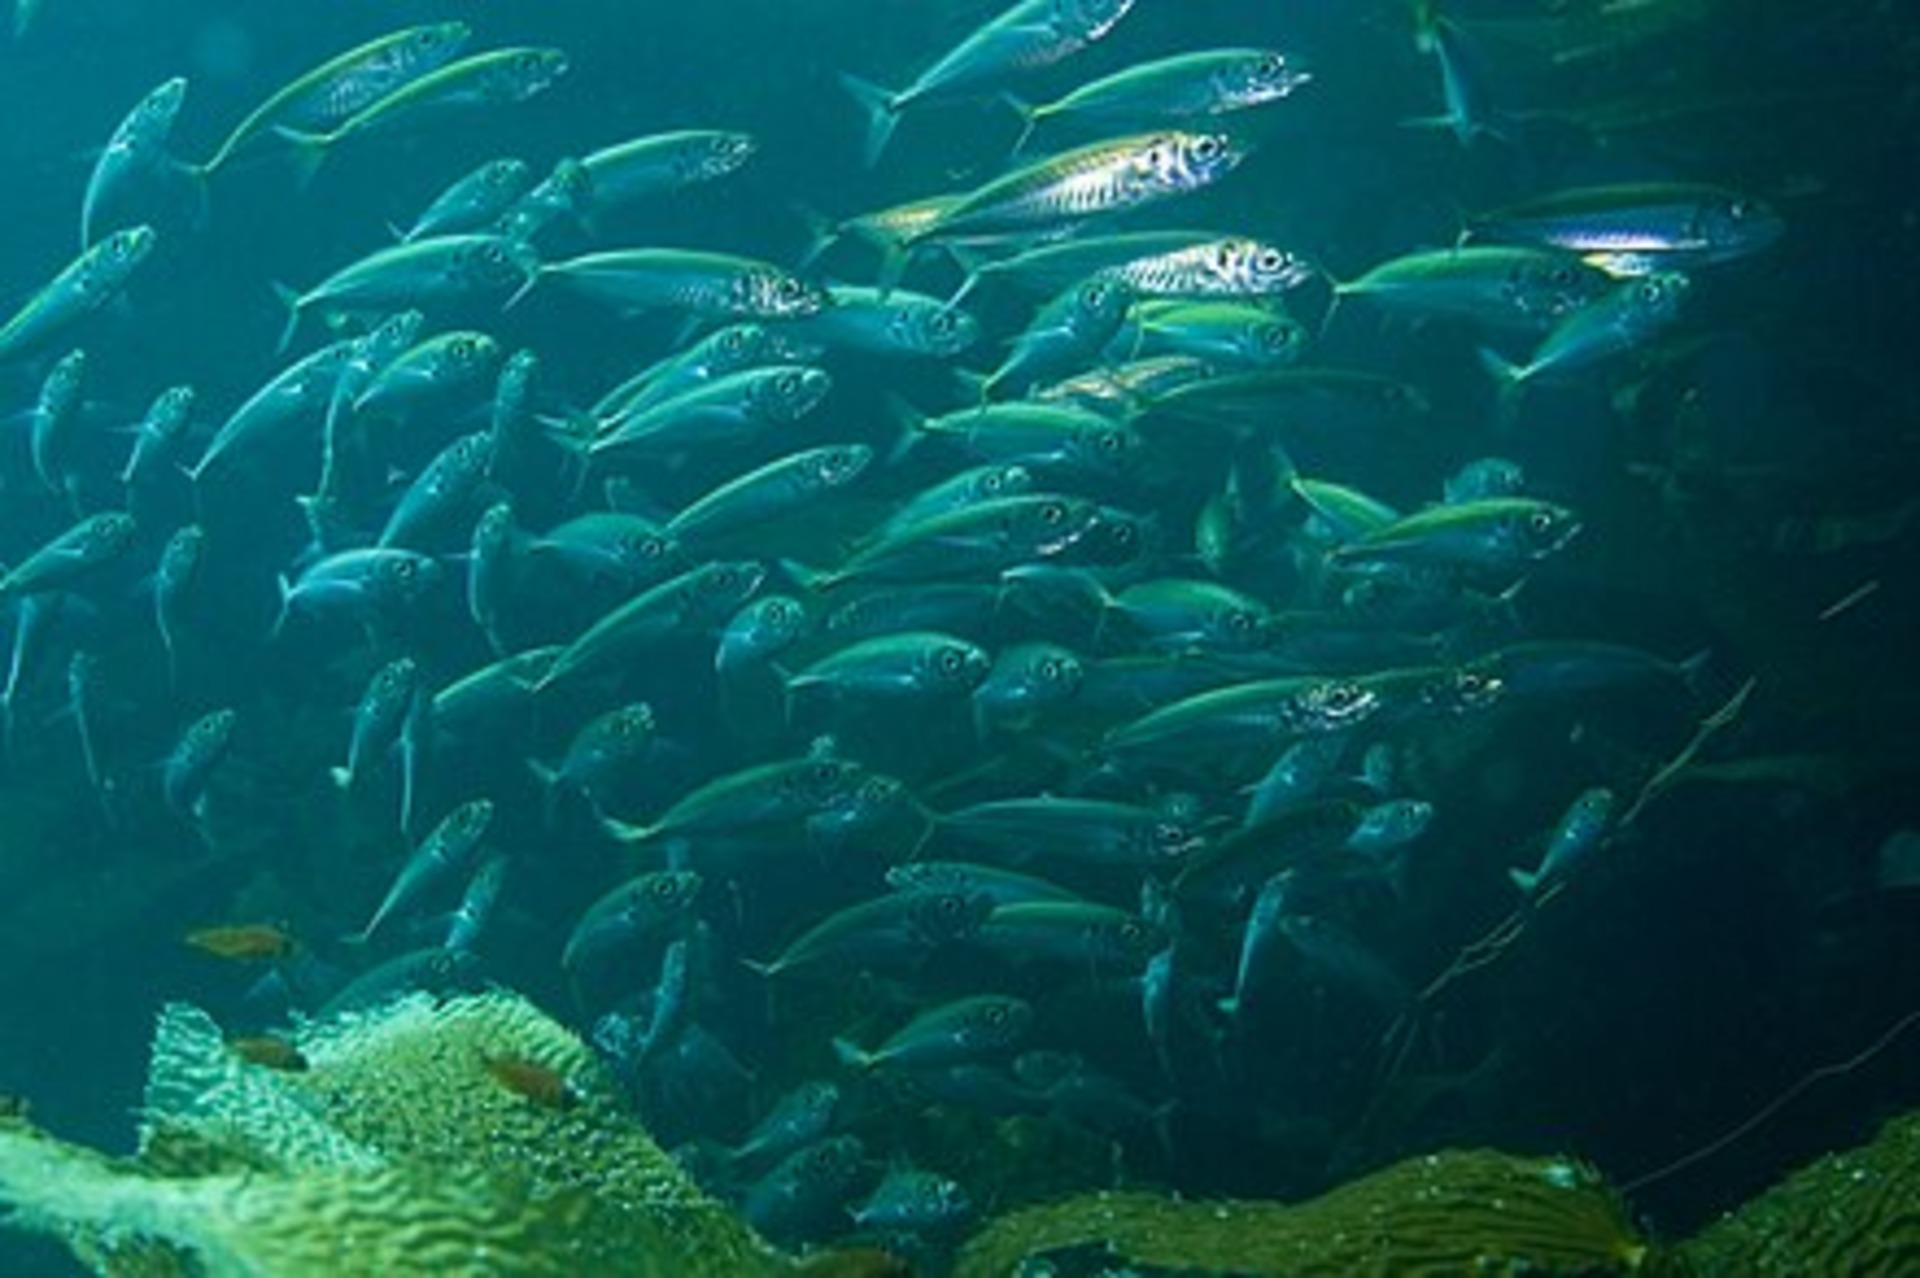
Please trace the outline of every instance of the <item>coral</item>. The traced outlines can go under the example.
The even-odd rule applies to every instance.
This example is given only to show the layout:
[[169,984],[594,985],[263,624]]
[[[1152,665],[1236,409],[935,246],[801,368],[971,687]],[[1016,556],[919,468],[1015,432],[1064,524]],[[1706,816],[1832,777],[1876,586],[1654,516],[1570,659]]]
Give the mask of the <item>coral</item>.
[[[741,1278],[790,1272],[794,1265],[692,1185],[626,1113],[590,1051],[571,1034],[513,995],[493,993],[440,1003],[421,995],[298,1030],[294,1039],[309,1069],[289,1074],[249,1063],[227,1047],[211,1019],[191,1008],[167,1008],[157,1034],[139,1155],[119,1162],[54,1140],[18,1123],[0,1124],[0,1201],[15,1210],[10,1223],[54,1232],[99,1273],[132,1276],[199,1274],[567,1275],[589,1273]],[[512,1082],[527,1077],[562,1079],[564,1090],[550,1095]]]
[[1858,1149],[1824,1156],[1705,1230],[1681,1247],[1681,1253],[1700,1274],[1737,1274],[1747,1278],[1796,1278],[1811,1274],[1847,1274],[1862,1278],[1902,1278],[1920,1267],[1920,1112],[1890,1120],[1872,1143]]
[[1163,1268],[1176,1271],[1333,1278],[1361,1273],[1416,1278],[1469,1274],[1560,1275],[1669,1274],[1677,1271],[1632,1229],[1621,1202],[1589,1167],[1564,1159],[1527,1159],[1486,1151],[1466,1151],[1410,1159],[1299,1205],[1244,1201],[1182,1202],[1144,1193],[1102,1193],[1014,1213],[989,1227],[963,1249],[957,1278],[994,1278],[1032,1271],[1037,1258],[1066,1259],[1071,1273],[1092,1253],[1097,1259],[1084,1273]]

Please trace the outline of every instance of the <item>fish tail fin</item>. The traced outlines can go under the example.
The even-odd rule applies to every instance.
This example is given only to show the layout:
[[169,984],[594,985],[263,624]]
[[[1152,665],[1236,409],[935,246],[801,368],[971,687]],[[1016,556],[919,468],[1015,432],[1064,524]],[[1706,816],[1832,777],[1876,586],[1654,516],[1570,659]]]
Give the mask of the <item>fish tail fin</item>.
[[898,438],[887,452],[884,465],[891,468],[904,460],[920,441],[926,438],[925,425],[929,418],[911,403],[898,395],[890,394],[885,396],[886,411],[891,424],[898,432]]
[[308,190],[328,155],[336,135],[309,132],[282,126],[272,130],[290,145],[296,185],[301,192]]
[[284,355],[290,347],[297,332],[303,314],[302,297],[295,289],[275,280],[272,285],[276,297],[287,310],[287,317],[280,334],[276,347],[276,355]]
[[843,1065],[863,1072],[872,1069],[877,1059],[876,1055],[843,1038],[835,1037],[830,1042],[837,1060]]
[[842,225],[808,204],[796,201],[789,206],[805,227],[808,238],[808,243],[795,268],[798,273],[809,273],[817,261],[838,242],[842,234]]
[[186,180],[192,191],[193,207],[189,222],[195,232],[205,232],[211,223],[211,179],[222,156],[216,156],[207,162],[195,163],[170,157],[171,170]]
[[1539,884],[1539,876],[1536,872],[1514,867],[1508,869],[1507,873],[1510,881],[1523,895],[1529,897],[1533,896]]
[[523,280],[511,295],[503,303],[500,309],[503,313],[516,307],[534,288],[545,275],[548,268],[540,266],[526,272]]
[[277,607],[275,617],[269,632],[269,638],[278,638],[283,631],[292,611],[294,592],[293,584],[284,572],[276,576]]
[[1706,674],[1713,656],[1711,648],[1701,650],[1681,660],[1678,664],[1678,670],[1682,683],[1691,695],[1701,698],[1704,694]]
[[1496,383],[1498,398],[1498,420],[1502,427],[1510,426],[1516,416],[1519,397],[1528,375],[1525,367],[1510,360],[1491,348],[1481,347],[1477,353],[1479,362]]
[[[526,759],[526,766],[540,787],[541,793],[541,819],[543,828],[552,828],[558,812],[561,795],[561,774],[557,769],[536,759]],[[604,829],[613,819],[600,812],[599,816]]]
[[1001,101],[1011,108],[1021,120],[1021,129],[1009,151],[1009,157],[1018,157],[1022,154],[1034,131],[1043,113],[1035,106],[1012,92],[1004,92],[999,95]]
[[330,780],[337,789],[343,792],[349,792],[353,787],[355,778],[353,772],[347,766],[334,766],[329,768],[328,772]]
[[894,92],[882,86],[844,72],[840,77],[841,84],[867,116],[867,130],[863,150],[863,162],[870,168],[876,166],[893,134],[899,119],[898,97]]
[[985,257],[967,246],[953,242],[944,246],[947,254],[963,273],[962,281],[954,293],[947,299],[944,309],[949,312],[956,310],[971,294],[977,287],[984,273]]

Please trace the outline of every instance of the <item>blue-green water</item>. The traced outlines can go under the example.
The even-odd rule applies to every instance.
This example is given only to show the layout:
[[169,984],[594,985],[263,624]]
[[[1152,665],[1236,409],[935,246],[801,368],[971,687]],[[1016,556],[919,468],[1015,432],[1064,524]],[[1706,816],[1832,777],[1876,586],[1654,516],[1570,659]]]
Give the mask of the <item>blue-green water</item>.
[[[124,557],[36,597],[62,620],[23,642],[21,601],[4,605],[17,660],[0,806],[0,1085],[60,1135],[126,1149],[153,1009],[167,998],[199,1002],[239,1034],[269,1031],[386,957],[441,942],[470,864],[406,903],[366,946],[351,945],[421,835],[461,801],[489,798],[509,878],[474,950],[477,979],[518,987],[587,1034],[611,1011],[645,1017],[669,940],[693,945],[686,1023],[726,1046],[739,1077],[658,1047],[629,1071],[638,1110],[669,1145],[735,1145],[788,1087],[831,1078],[846,1098],[834,1125],[865,1143],[858,1200],[894,1160],[944,1172],[1003,1209],[1029,1186],[1108,1185],[1115,1176],[1190,1192],[1301,1196],[1400,1155],[1453,1143],[1573,1151],[1627,1182],[1729,1131],[1814,1068],[1849,1057],[1920,1002],[1912,945],[1915,887],[1880,849],[1913,821],[1912,382],[1903,334],[1914,297],[1913,19],[1882,6],[1656,2],[1609,21],[1598,4],[1457,3],[1443,15],[1495,110],[1490,137],[1406,125],[1442,110],[1439,69],[1403,5],[1141,0],[1110,33],[1049,69],[996,76],[957,101],[911,107],[875,168],[843,72],[899,87],[996,12],[994,4],[718,0],[706,6],[211,5],[50,0],[0,56],[0,299],[24,303],[72,259],[91,158],[136,99],[173,74],[189,85],[167,152],[190,164],[285,81],[350,46],[409,24],[462,18],[480,49],[527,43],[564,49],[568,72],[536,97],[403,119],[343,140],[307,184],[271,134],[199,187],[163,165],[108,201],[105,225],[153,224],[158,242],[120,300],[0,362],[0,561],[12,566],[85,515],[130,509],[138,532]],[[576,470],[555,435],[609,387],[703,333],[672,312],[626,316],[546,280],[508,310],[497,296],[426,306],[428,332],[471,327],[539,358],[531,432],[487,488],[412,547],[440,563],[437,587],[396,613],[276,612],[275,582],[306,564],[317,421],[192,485],[171,464],[129,489],[118,480],[139,414],[162,387],[191,383],[198,402],[183,464],[270,375],[337,334],[312,317],[282,357],[276,283],[302,288],[383,246],[448,182],[492,156],[519,156],[541,177],[560,159],[673,128],[744,130],[757,148],[740,173],[554,226],[534,242],[543,261],[648,245],[748,254],[823,284],[873,284],[879,255],[845,240],[804,266],[811,224],[979,186],[1005,171],[1020,122],[1000,91],[1037,101],[1147,59],[1223,45],[1281,48],[1314,76],[1292,96],[1220,120],[1252,154],[1214,187],[1067,233],[1178,227],[1260,238],[1313,262],[1322,276],[1284,298],[1307,347],[1295,368],[1349,370],[1402,389],[1387,411],[1276,379],[1226,415],[1122,405],[1142,453],[1117,476],[1026,457],[1039,490],[1095,503],[1144,540],[1002,575],[918,566],[888,587],[964,579],[1006,592],[992,613],[938,624],[992,656],[1040,639],[1070,648],[1090,672],[1076,699],[981,731],[968,694],[782,696],[780,680],[847,643],[824,619],[875,583],[812,584],[855,553],[910,496],[977,460],[947,439],[901,446],[908,414],[963,409],[1029,320],[1039,294],[991,277],[965,300],[985,339],[951,361],[818,353],[834,387],[816,410],[777,431]],[[994,846],[993,856],[1140,921],[1147,944],[1119,959],[1040,959],[971,938],[764,979],[751,972],[832,912],[881,896],[888,866],[985,853],[942,815],[990,800],[1082,795],[1154,809],[1208,848],[1233,847],[1252,786],[1295,736],[1141,761],[1114,745],[1119,730],[1169,700],[1167,670],[1207,665],[1207,687],[1283,675],[1361,685],[1412,666],[1467,670],[1532,640],[1628,644],[1660,661],[1605,687],[1506,693],[1460,714],[1386,713],[1353,729],[1318,797],[1322,815],[1410,797],[1434,809],[1393,875],[1284,848],[1238,891],[1197,900],[1169,865],[1086,865],[1066,847]],[[344,795],[330,782],[369,676],[402,655],[438,690],[495,659],[466,602],[468,529],[503,498],[528,538],[499,619],[506,650],[567,642],[642,586],[567,569],[532,545],[624,474],[656,520],[773,457],[832,442],[865,445],[875,458],[848,490],[684,558],[754,560],[819,623],[778,665],[715,673],[712,627],[690,624],[461,738],[428,727],[413,830],[398,825],[400,750]],[[1698,267],[1674,326],[1503,401],[1479,348],[1522,360],[1538,336],[1327,296],[1388,258],[1453,244],[1475,214],[1555,192],[1621,182],[1711,183],[1777,209],[1786,234],[1753,254]],[[830,741],[836,757],[899,781],[913,801],[869,826],[846,814],[623,849],[579,794],[544,795],[526,762],[556,763],[587,719],[634,700],[652,705],[660,743],[596,794],[610,816],[644,824],[702,783]],[[1288,476],[1346,484],[1406,514],[1428,506],[1462,463],[1497,454],[1520,464],[1528,497],[1573,511],[1580,533],[1539,563],[1370,576],[1314,531]],[[1011,1080],[1012,1107],[1083,1160],[1037,1172],[977,1151],[1004,1118],[907,1070],[854,1071],[834,1060],[835,1036],[874,1047],[919,1008],[989,990],[1023,999],[1034,1019],[1015,1049],[970,1061]],[[1636,1196],[1656,1226],[1682,1230],[1912,1101],[1913,1042],[1903,1038],[1717,1156]],[[406,485],[449,440],[488,427],[491,377],[410,413],[352,419],[338,550],[374,540]],[[1507,869],[1532,865],[1569,803],[1599,785],[1636,810],[1484,969],[1430,984],[1518,905]],[[690,917],[571,974],[559,962],[571,928],[600,892],[676,857],[703,876]],[[1158,633],[1099,596],[1166,579],[1223,581],[1263,617],[1258,643]],[[191,722],[226,707],[237,728],[200,804],[168,805],[161,765]],[[168,665],[149,578],[168,537],[197,521],[209,550]],[[43,457],[29,412],[54,360],[87,351],[82,414]],[[284,927],[298,952],[279,964],[224,963],[182,942],[194,928],[248,922]],[[1281,929],[1235,1009],[1244,932],[1267,873],[1294,861]],[[76,651],[97,659],[99,696],[84,715],[102,784],[86,768],[68,686]],[[1673,780],[1648,783],[1750,679],[1752,695]],[[915,255],[904,285],[948,297],[964,271],[940,251]],[[1028,156],[1165,122],[1041,128]],[[834,1202],[785,1231],[793,1243],[844,1238],[849,1217]],[[1038,1052],[1073,1052],[1090,1105],[1056,1083]],[[767,1169],[749,1162],[714,1179],[740,1197]],[[1165,1029],[1141,990],[1172,971]],[[1372,746],[1392,777],[1356,780]],[[1195,526],[1225,518],[1223,554]]]

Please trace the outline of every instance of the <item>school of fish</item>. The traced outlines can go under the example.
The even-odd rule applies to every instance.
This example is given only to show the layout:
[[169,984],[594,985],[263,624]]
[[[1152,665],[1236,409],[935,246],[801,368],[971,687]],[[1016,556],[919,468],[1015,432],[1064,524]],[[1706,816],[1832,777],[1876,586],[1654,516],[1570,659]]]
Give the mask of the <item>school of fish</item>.
[[[765,151],[747,132],[611,120],[566,155],[489,155],[486,124],[575,85],[565,49],[487,45],[484,20],[410,26],[335,52],[233,121],[197,119],[188,79],[116,87],[132,104],[76,190],[78,243],[0,323],[0,368],[36,387],[5,465],[0,588],[12,649],[0,703],[12,776],[84,773],[94,821],[124,837],[198,848],[225,874],[298,846],[316,891],[284,916],[179,919],[194,949],[267,976],[245,995],[255,1030],[400,994],[514,980],[587,1033],[703,1180],[785,1244],[860,1238],[937,1251],[987,1205],[938,1151],[890,1144],[904,1110],[1040,1117],[1120,1142],[1139,1161],[1176,1160],[1185,1122],[1256,1123],[1277,1101],[1257,1080],[1279,1051],[1373,1058],[1417,1016],[1423,983],[1391,944],[1457,814],[1444,760],[1519,719],[1617,693],[1696,705],[1702,661],[1528,627],[1528,584],[1610,528],[1572,493],[1545,490],[1496,449],[1459,449],[1415,491],[1364,466],[1303,467],[1331,434],[1352,459],[1433,425],[1423,388],[1346,355],[1418,328],[1460,334],[1494,440],[1537,429],[1536,396],[1613,377],[1687,325],[1700,278],[1764,252],[1784,231],[1778,212],[1715,173],[1558,189],[1463,215],[1458,234],[1340,273],[1278,226],[1235,222],[1232,197],[1297,99],[1364,95],[1291,49],[1240,46],[1234,30],[1201,29],[1122,66],[1107,56],[1135,0],[1022,0],[957,32],[948,5],[918,6],[919,62],[837,68],[810,103],[897,198],[879,209],[840,208],[831,189],[788,192],[808,251],[650,241],[650,212],[725,192]],[[219,226],[231,171],[283,174],[286,200],[325,198],[336,156],[449,126],[462,144],[411,222],[340,221],[336,265],[317,279],[257,281],[283,301],[284,330],[231,343],[247,392],[210,395],[186,369],[122,412],[91,401],[88,377],[141,332],[143,277],[178,238]],[[1603,856],[1631,796],[1596,776],[1550,829],[1510,829],[1493,855],[1523,919]],[[1395,17],[1431,75],[1438,134],[1380,129],[1439,155],[1505,145],[1460,24],[1421,3]],[[910,188],[888,176],[939,119],[978,122],[952,189]],[[587,382],[565,348],[575,330],[632,330],[627,363]],[[277,520],[306,528],[305,548],[261,562]]]

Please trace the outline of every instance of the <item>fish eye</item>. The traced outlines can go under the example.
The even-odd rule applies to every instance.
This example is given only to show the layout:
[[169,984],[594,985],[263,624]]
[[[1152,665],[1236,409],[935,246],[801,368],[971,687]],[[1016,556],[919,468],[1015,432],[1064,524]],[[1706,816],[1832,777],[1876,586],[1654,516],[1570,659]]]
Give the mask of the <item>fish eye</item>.
[[545,60],[539,53],[527,53],[516,60],[516,66],[520,71],[531,74],[539,71],[544,67]]
[[1756,202],[1745,199],[1736,199],[1728,205],[1727,210],[1728,216],[1735,220],[1743,220],[1754,215],[1757,210]]
[[783,396],[791,397],[798,394],[801,388],[801,380],[798,374],[789,373],[781,376],[776,383],[776,390]]
[[394,571],[400,577],[405,580],[417,574],[417,565],[410,558],[397,561]]
[[1223,146],[1219,139],[1210,135],[1199,138],[1194,145],[1193,152],[1196,158],[1203,162],[1210,162],[1219,156],[1223,150]]
[[1048,502],[1040,509],[1040,517],[1049,524],[1059,524],[1066,518],[1066,509],[1060,502]]
[[1551,511],[1543,510],[1537,510],[1528,517],[1528,525],[1531,530],[1537,533],[1546,534],[1555,528],[1557,521]]
[[992,1004],[984,1011],[984,1018],[991,1024],[997,1025],[1006,1021],[1008,1017],[1008,1010],[1004,1005]]
[[1124,437],[1117,431],[1107,431],[1101,433],[1098,442],[1098,447],[1104,452],[1111,454],[1118,454],[1124,448]]
[[936,335],[944,336],[951,333],[957,324],[952,314],[943,311],[935,313],[929,322],[929,326]]
[[1660,301],[1666,291],[1665,286],[1658,280],[1648,280],[1641,285],[1637,294],[1642,302],[1653,303]]
[[1285,70],[1284,58],[1276,53],[1269,53],[1261,58],[1257,65],[1257,74],[1263,78],[1272,79],[1279,78]]
[[957,649],[949,648],[940,652],[938,660],[942,672],[950,674],[957,673],[965,666],[965,656]]
[[1102,306],[1106,299],[1108,292],[1106,285],[1100,281],[1087,285],[1080,294],[1080,303],[1083,308],[1090,309],[1096,309]]
[[782,298],[795,298],[801,295],[804,288],[798,279],[786,277],[779,280],[776,284],[776,291]]

